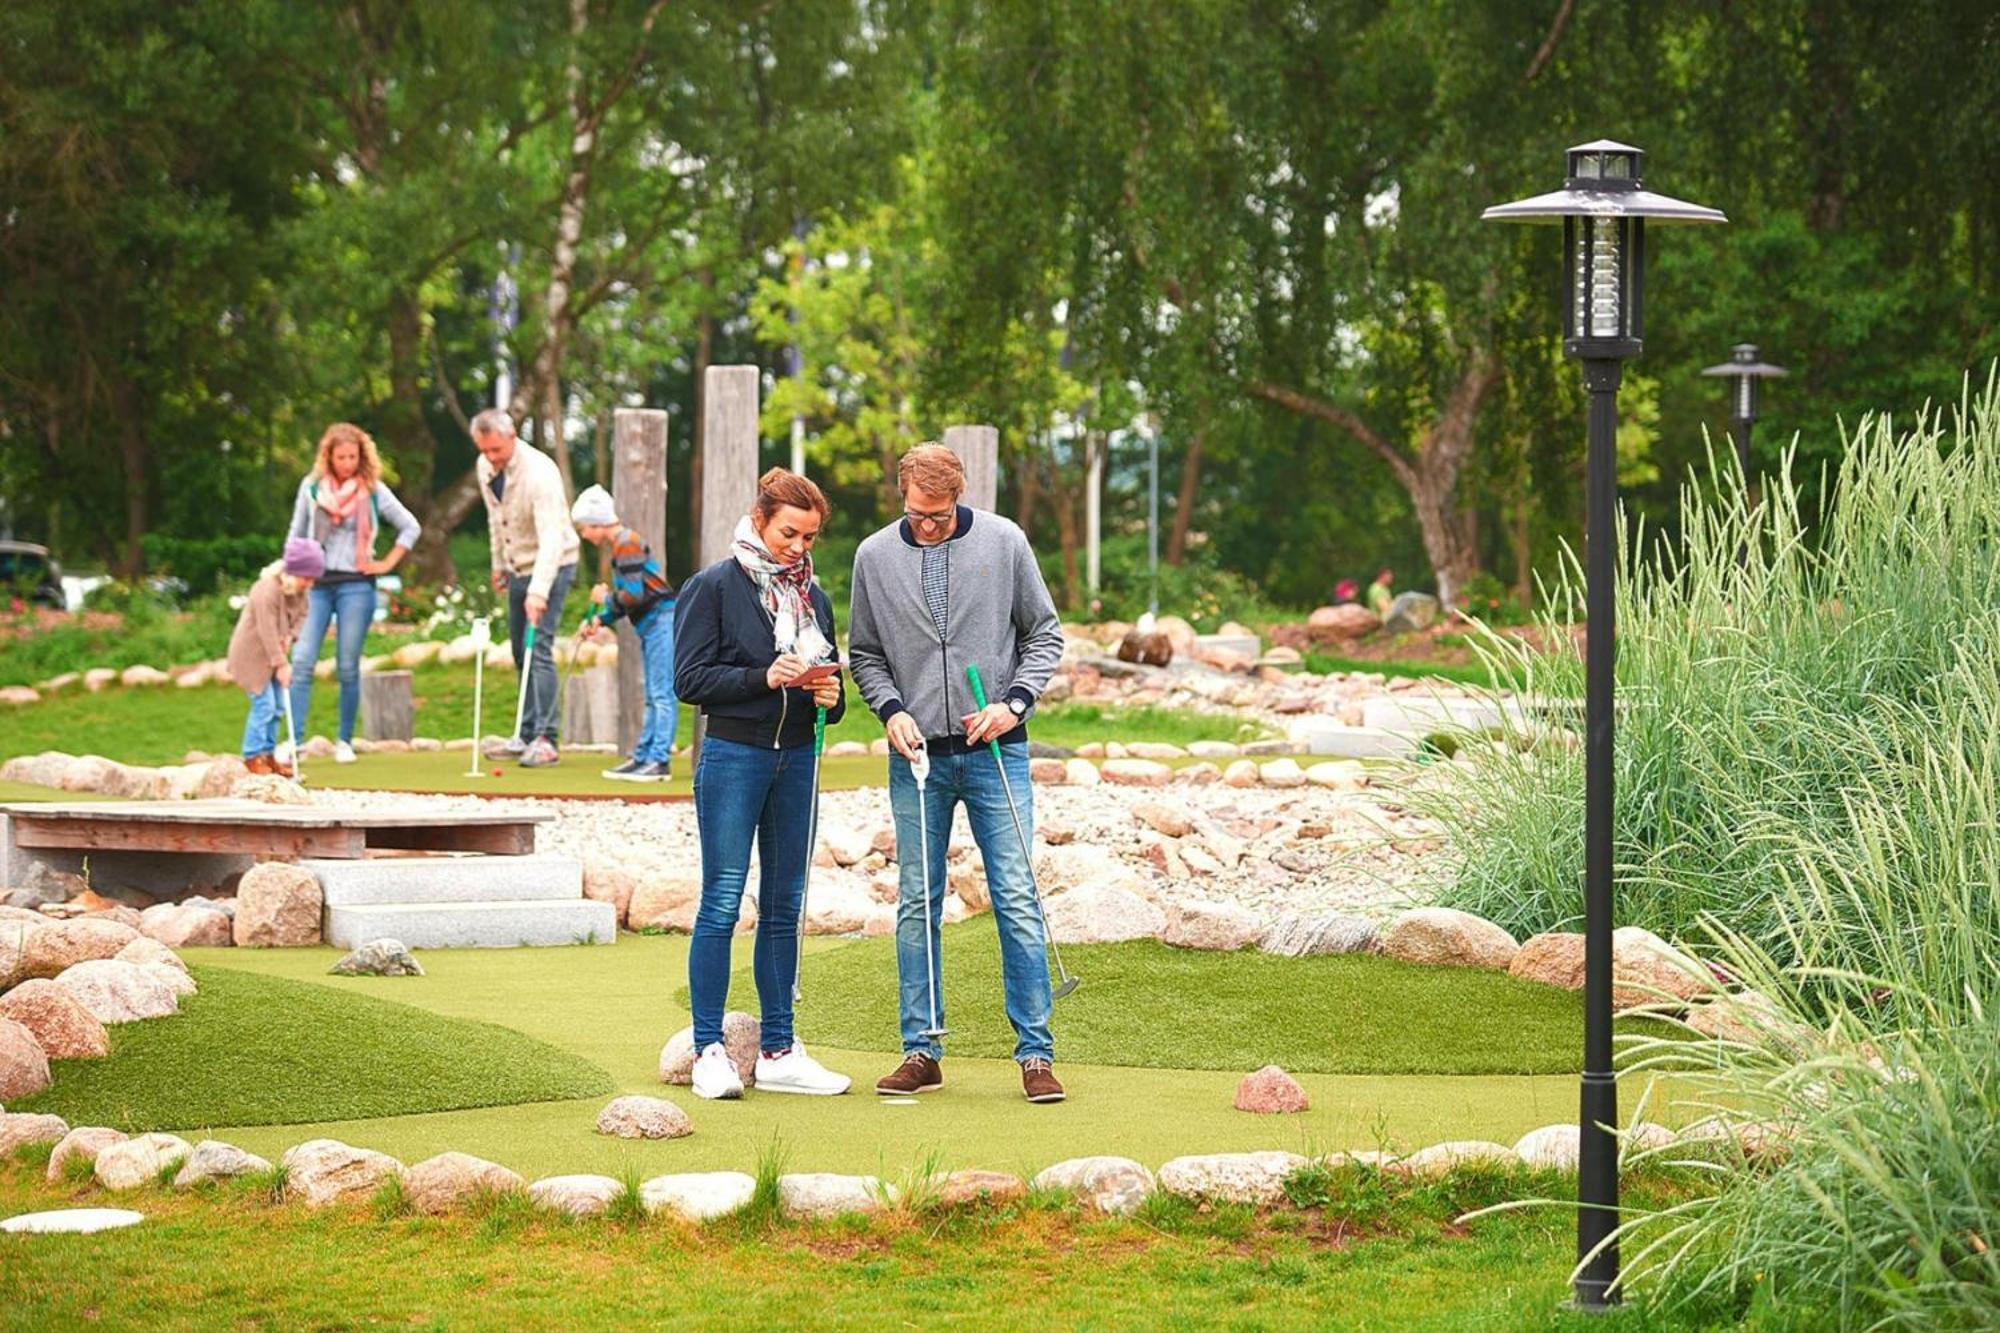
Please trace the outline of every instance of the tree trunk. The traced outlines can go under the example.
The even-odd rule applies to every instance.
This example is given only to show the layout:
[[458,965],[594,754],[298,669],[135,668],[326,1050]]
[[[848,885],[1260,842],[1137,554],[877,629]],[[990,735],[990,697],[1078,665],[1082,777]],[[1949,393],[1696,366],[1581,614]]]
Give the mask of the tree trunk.
[[546,446],[555,457],[566,492],[575,494],[573,471],[565,437],[561,366],[575,316],[570,308],[576,263],[589,189],[596,128],[583,80],[579,48],[588,23],[588,0],[570,0],[570,29],[571,47],[565,73],[571,120],[571,144],[569,168],[560,202],[547,297],[547,328],[537,360],[537,373]]
[[144,561],[142,540],[148,529],[149,517],[148,494],[150,445],[145,426],[146,417],[139,404],[137,389],[125,375],[118,373],[113,375],[114,397],[119,409],[119,437],[125,517],[123,548],[115,572],[124,579],[136,579],[143,573]]
[[1079,540],[1076,497],[1072,495],[1065,496],[1056,488],[1056,501],[1053,506],[1057,516],[1064,587],[1064,609],[1073,611],[1083,604],[1083,584],[1078,565]]
[[1197,430],[1190,438],[1183,461],[1173,523],[1164,559],[1166,564],[1177,567],[1183,564],[1200,475],[1205,434]]

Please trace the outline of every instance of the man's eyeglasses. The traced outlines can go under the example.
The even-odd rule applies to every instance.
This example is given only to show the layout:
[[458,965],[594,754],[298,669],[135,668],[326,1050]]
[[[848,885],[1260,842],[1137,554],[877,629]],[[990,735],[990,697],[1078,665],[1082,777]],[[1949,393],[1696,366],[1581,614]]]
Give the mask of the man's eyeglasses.
[[904,517],[914,525],[920,525],[930,527],[938,526],[948,523],[954,516],[954,509],[933,513],[927,513],[905,510]]

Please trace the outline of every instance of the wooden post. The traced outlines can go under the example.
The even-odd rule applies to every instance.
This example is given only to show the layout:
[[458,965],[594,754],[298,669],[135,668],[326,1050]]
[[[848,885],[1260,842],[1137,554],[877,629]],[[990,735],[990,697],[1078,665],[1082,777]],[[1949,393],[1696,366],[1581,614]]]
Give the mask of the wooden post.
[[411,672],[405,670],[367,673],[361,677],[360,720],[362,735],[369,740],[411,740],[414,735],[414,707]]
[[966,487],[962,502],[972,508],[995,511],[997,502],[997,474],[998,428],[987,425],[960,425],[946,428],[942,442],[959,456],[966,474]]
[[[612,470],[614,503],[621,522],[635,530],[648,543],[664,570],[667,502],[666,465],[668,414],[660,409],[619,409],[615,410]],[[616,724],[610,735],[604,735],[598,722],[593,740],[614,740],[622,753],[629,754],[636,743],[644,716],[644,666],[637,634],[627,619],[618,621],[617,709]]]
[[[755,365],[708,366],[703,387],[703,427],[701,448],[700,521],[696,551],[697,565],[702,568],[728,555],[737,523],[751,505],[759,472],[758,410],[760,373]],[[698,711],[690,755],[690,769],[696,760],[705,729]]]

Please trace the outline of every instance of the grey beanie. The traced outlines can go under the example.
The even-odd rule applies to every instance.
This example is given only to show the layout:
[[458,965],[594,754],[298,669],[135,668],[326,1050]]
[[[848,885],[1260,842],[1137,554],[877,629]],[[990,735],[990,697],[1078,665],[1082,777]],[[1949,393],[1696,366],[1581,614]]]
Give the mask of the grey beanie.
[[602,486],[593,484],[585,489],[577,496],[571,511],[572,522],[578,525],[605,526],[614,525],[618,520],[612,496]]

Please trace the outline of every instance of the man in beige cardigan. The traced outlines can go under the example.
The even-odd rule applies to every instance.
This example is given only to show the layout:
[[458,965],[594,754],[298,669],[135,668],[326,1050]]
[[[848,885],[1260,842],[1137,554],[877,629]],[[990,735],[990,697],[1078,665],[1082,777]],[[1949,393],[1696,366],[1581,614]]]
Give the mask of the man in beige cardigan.
[[[510,639],[517,668],[529,672],[519,727],[505,747],[526,767],[546,767],[559,761],[555,741],[560,709],[553,649],[564,600],[575,578],[580,545],[569,515],[569,501],[556,463],[538,450],[521,446],[509,413],[497,408],[480,412],[469,425],[480,456],[475,472],[489,522],[492,584],[508,594]],[[537,628],[530,661],[524,648],[524,630],[530,622]]]

